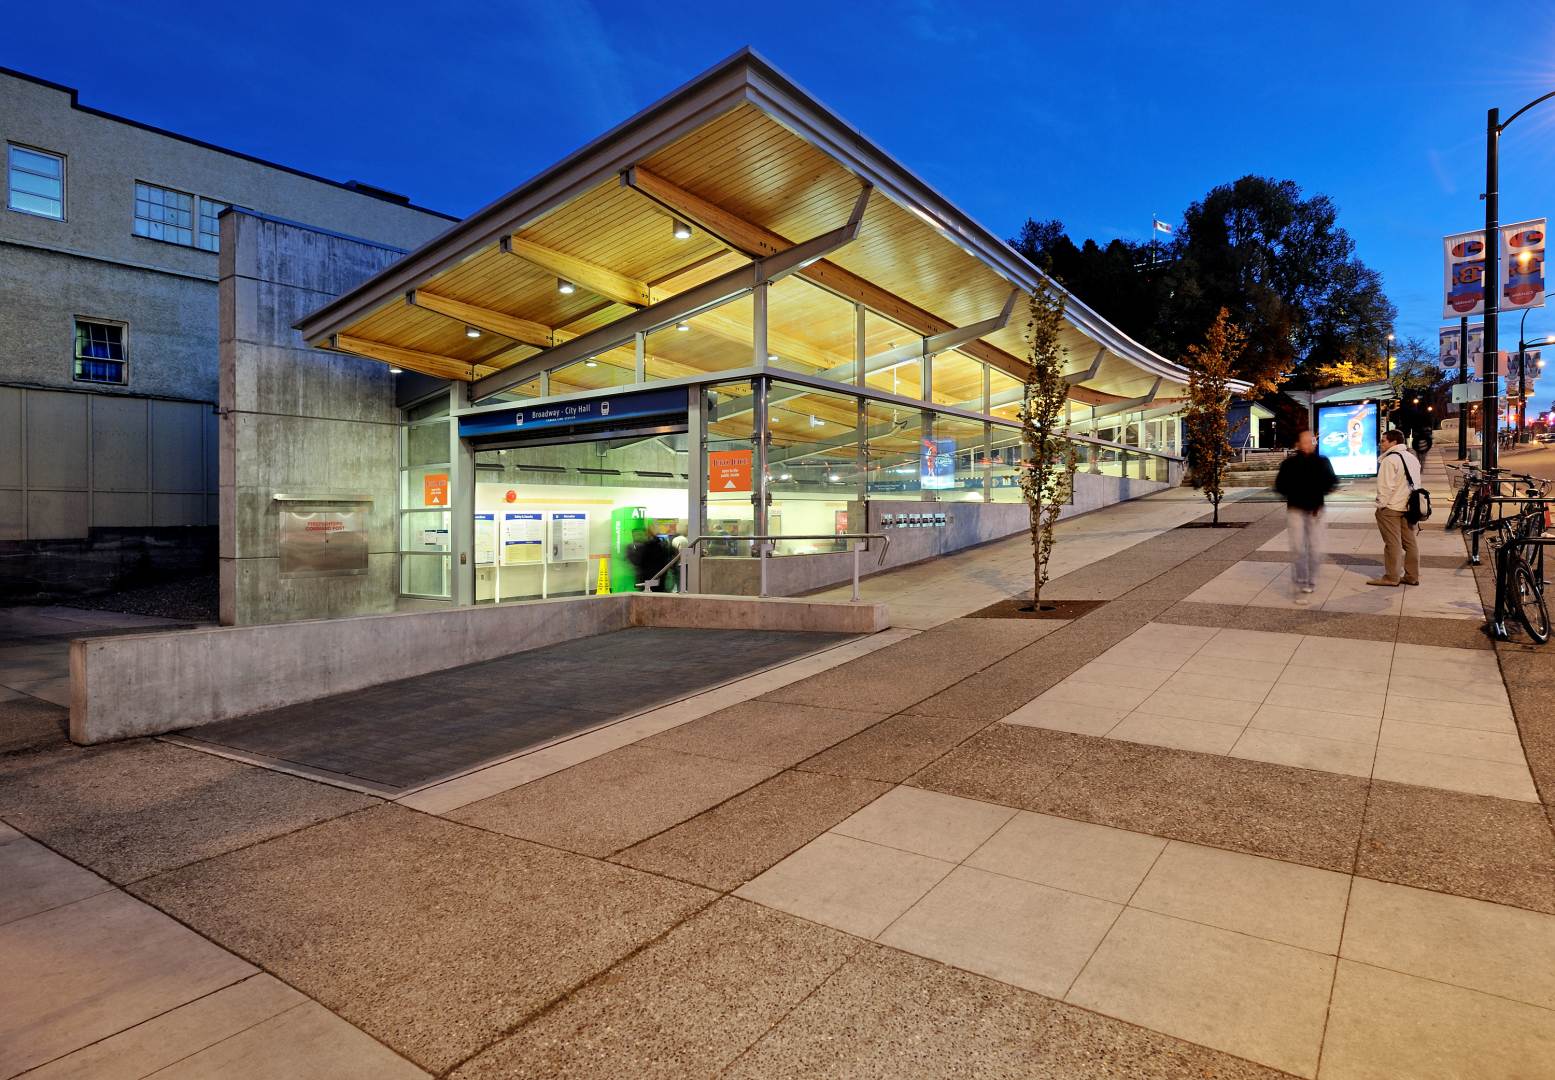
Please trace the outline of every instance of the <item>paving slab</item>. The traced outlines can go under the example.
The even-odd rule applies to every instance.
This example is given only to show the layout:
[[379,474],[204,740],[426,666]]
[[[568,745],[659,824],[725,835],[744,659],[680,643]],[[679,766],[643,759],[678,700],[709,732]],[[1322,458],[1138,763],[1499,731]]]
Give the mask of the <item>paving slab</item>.
[[68,744],[68,708],[18,693],[0,690],[0,755],[61,746]]
[[786,771],[693,818],[618,853],[612,861],[724,892],[748,882],[889,789],[887,784],[865,779]]
[[89,1044],[28,1074],[25,1080],[140,1080],[286,1011],[308,1002],[306,997],[268,974],[260,973],[154,1017],[100,1041]]
[[638,745],[701,755],[717,759],[778,767],[789,767],[885,719],[888,713],[806,705],[770,700],[755,700],[736,705],[647,739]]
[[1136,1027],[980,976],[884,947],[867,945],[722,1075],[732,1080],[901,1080],[905,1077],[980,1080],[990,1077],[1040,1077],[1051,1080],[1176,1080],[1185,1077],[1213,1077],[1217,1080],[1274,1080],[1285,1075],[1234,1057]]
[[774,767],[722,760],[633,744],[451,812],[450,819],[597,857],[608,856],[688,819],[756,785],[780,771]]
[[1372,782],[1356,870],[1362,876],[1555,914],[1555,842],[1542,808],[1530,803],[1380,781]]
[[804,771],[898,783],[927,765],[988,725],[989,721],[976,717],[969,719],[904,713],[889,718],[818,754],[799,763],[796,768]]
[[118,891],[110,891],[0,926],[0,1052],[0,1076],[11,1077],[255,974],[255,968],[150,907]]
[[1369,782],[1364,779],[1268,763],[1029,728],[1025,738],[1050,745],[1048,756],[1066,755],[1071,763],[1063,775],[1022,804],[1026,809],[1344,872],[1352,871]]
[[137,740],[91,748],[69,746],[45,752],[0,757],[0,815],[28,834],[114,882],[122,884],[376,804],[370,797],[156,741]]
[[112,885],[100,877],[12,830],[0,827],[0,925],[110,890]]
[[282,1013],[197,1052],[156,1073],[156,1080],[311,1080],[420,1080],[430,1075],[316,1003],[308,1002]]
[[1045,803],[1041,795],[1086,751],[1081,737],[1019,726],[998,724],[979,733],[910,778],[908,784],[947,794],[1023,809],[1037,809]]
[[133,885],[135,893],[283,979],[429,1071],[443,1072],[515,1029],[521,1021],[705,906],[715,895],[697,888],[392,806],[379,806]]
[[606,1076],[648,1080],[715,1075],[785,1016],[864,944],[860,939],[734,898],[724,898],[452,1073],[455,1080],[532,1077],[536,1080],[591,1080]]

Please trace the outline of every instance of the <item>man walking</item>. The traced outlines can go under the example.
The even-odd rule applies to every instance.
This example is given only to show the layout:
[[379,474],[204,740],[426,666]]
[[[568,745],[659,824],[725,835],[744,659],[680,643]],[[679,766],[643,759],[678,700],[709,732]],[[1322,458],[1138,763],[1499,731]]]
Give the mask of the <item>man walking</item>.
[[1415,525],[1405,520],[1411,490],[1418,485],[1421,474],[1419,460],[1405,447],[1405,437],[1398,429],[1391,429],[1383,434],[1383,452],[1379,460],[1376,488],[1376,517],[1384,548],[1384,571],[1381,577],[1368,580],[1367,584],[1377,586],[1419,585],[1419,556]]
[[1323,557],[1324,537],[1324,499],[1337,485],[1337,478],[1328,459],[1319,454],[1316,438],[1309,429],[1298,434],[1295,454],[1288,456],[1281,464],[1275,482],[1275,490],[1286,499],[1289,542],[1292,565],[1290,575],[1298,603],[1305,603],[1304,595],[1314,592]]

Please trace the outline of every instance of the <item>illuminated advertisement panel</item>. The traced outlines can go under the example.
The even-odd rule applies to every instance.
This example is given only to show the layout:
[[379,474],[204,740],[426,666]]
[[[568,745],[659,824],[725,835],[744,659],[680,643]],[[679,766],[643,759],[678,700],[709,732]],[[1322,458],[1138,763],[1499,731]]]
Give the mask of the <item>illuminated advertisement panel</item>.
[[1368,477],[1376,475],[1378,462],[1378,406],[1375,402],[1361,404],[1321,405],[1317,407],[1317,436],[1319,452],[1328,458],[1336,474],[1341,477]]

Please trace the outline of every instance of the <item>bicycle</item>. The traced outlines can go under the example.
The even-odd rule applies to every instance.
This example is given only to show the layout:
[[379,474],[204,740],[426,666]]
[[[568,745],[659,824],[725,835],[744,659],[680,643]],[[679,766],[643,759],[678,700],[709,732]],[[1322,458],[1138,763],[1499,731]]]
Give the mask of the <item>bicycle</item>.
[[[1460,528],[1468,540],[1468,561],[1470,565],[1481,565],[1480,537],[1491,523],[1493,505],[1520,503],[1526,508],[1542,501],[1550,486],[1550,481],[1500,468],[1485,470],[1472,465],[1464,465],[1464,480],[1459,488],[1448,516],[1446,528]],[[1522,485],[1524,489],[1519,496],[1503,494],[1503,486],[1508,485]]]
[[[1494,531],[1495,535],[1491,541],[1495,562],[1495,604],[1489,628],[1493,637],[1499,640],[1511,640],[1507,624],[1514,615],[1536,644],[1545,644],[1551,636],[1550,620],[1543,594],[1544,548],[1555,541],[1555,537],[1543,537],[1547,500],[1540,500],[1537,507],[1527,509],[1526,500],[1508,500],[1525,504],[1517,513],[1493,519],[1476,532]],[[1526,548],[1533,551],[1531,559],[1523,554]]]

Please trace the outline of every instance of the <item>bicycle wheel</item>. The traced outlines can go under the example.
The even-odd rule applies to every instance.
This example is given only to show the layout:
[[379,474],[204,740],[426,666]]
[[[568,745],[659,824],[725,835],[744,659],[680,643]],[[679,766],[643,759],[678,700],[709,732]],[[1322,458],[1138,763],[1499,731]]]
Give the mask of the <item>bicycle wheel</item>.
[[1532,639],[1541,645],[1550,639],[1550,625],[1548,613],[1542,593],[1542,588],[1527,563],[1519,559],[1513,571],[1514,596],[1516,603],[1516,613]]
[[1460,487],[1454,498],[1446,523],[1445,528],[1449,530],[1453,529],[1463,522],[1464,515],[1467,502],[1467,486]]

